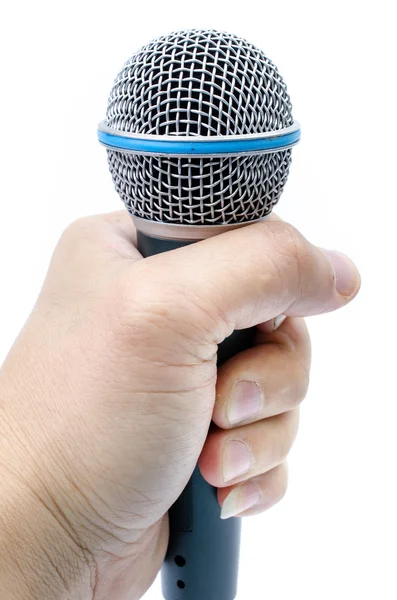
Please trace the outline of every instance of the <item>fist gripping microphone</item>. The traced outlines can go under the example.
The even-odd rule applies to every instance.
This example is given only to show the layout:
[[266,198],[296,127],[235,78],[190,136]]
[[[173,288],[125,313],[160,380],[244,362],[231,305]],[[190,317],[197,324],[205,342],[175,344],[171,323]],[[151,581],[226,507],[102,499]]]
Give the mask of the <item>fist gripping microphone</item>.
[[[299,141],[301,129],[290,113],[292,108],[286,86],[277,69],[262,51],[242,38],[214,30],[187,30],[160,37],[138,50],[125,64],[115,81],[111,91],[105,120],[99,124],[98,139],[107,149],[108,163],[116,189],[135,222],[139,251],[146,256],[170,250],[266,218],[280,197],[288,175],[291,159],[291,147]],[[221,521],[216,489],[204,481],[197,466],[189,483],[170,511],[170,539],[166,558],[162,569],[162,589],[165,600],[231,600],[236,597],[241,521],[238,517]],[[235,332],[219,346],[218,364],[252,345],[253,330]]]

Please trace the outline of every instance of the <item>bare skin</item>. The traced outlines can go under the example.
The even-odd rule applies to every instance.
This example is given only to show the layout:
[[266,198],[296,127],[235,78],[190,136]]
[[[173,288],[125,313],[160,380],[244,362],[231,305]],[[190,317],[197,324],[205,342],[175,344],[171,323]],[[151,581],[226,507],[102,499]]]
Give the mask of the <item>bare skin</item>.
[[[331,311],[346,305],[357,293],[361,282],[354,264],[341,254],[328,254],[309,243],[292,227],[276,218],[152,258],[143,259],[135,246],[135,233],[130,217],[122,212],[79,220],[64,233],[54,253],[45,283],[33,311],[2,367],[0,374],[0,593],[1,599],[136,600],[144,594],[161,568],[168,541],[168,511],[188,481],[198,460],[203,477],[217,488],[224,518],[253,515],[269,508],[283,497],[287,484],[286,458],[297,433],[300,403],[306,394],[310,367],[310,343],[303,317]],[[257,326],[256,345],[216,369],[217,346],[234,330]],[[207,437],[211,418],[215,424]]]

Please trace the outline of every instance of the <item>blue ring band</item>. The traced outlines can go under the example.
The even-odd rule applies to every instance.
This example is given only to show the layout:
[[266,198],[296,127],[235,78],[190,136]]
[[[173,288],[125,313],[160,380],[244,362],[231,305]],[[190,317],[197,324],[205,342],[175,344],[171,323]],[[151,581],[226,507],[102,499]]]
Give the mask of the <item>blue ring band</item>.
[[235,140],[197,141],[193,136],[191,140],[177,141],[172,141],[159,139],[159,140],[129,137],[112,134],[98,130],[98,138],[101,143],[107,147],[112,149],[129,151],[139,153],[173,155],[205,155],[228,154],[236,154],[254,152],[261,152],[278,151],[296,144],[299,140],[301,135],[300,128],[290,133],[278,135],[275,133],[274,137],[270,137]]

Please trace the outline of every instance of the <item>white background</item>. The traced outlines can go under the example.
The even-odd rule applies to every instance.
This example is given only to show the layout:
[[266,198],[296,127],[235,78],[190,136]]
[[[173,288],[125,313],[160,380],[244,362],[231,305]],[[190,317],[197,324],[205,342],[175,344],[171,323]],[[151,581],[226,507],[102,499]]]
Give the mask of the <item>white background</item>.
[[[313,243],[346,252],[357,262],[362,274],[362,290],[356,301],[340,312],[309,319],[314,352],[311,389],[302,411],[300,434],[290,457],[290,490],[282,503],[267,513],[244,521],[239,599],[289,600],[390,599],[397,597],[396,566],[397,449],[396,436],[396,250],[396,99],[393,1],[309,1],[215,2],[130,1],[63,2],[28,0],[9,3],[1,9],[0,66],[0,240],[1,274],[0,359],[4,358],[38,294],[52,249],[65,225],[83,215],[121,208],[108,173],[104,149],[96,142],[96,125],[105,115],[108,91],[123,62],[141,45],[156,36],[184,27],[218,28],[242,35],[259,46],[275,61],[288,84],[294,107],[294,115],[302,124],[303,142],[294,150],[291,175],[277,212],[297,226]],[[161,598],[158,579],[144,600]]]

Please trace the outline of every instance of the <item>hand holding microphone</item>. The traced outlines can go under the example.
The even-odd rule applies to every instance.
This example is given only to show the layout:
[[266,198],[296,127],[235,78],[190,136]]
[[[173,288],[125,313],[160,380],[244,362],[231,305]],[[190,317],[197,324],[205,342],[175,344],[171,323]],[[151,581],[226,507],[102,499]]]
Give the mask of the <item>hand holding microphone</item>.
[[[0,598],[124,600],[137,599],[147,590],[164,562],[163,589],[167,600],[195,598],[206,589],[206,600],[232,598],[235,592],[238,552],[239,516],[256,514],[280,500],[286,489],[286,458],[297,432],[299,404],[306,392],[310,362],[310,344],[303,317],[339,309],[354,297],[360,286],[358,271],[347,257],[315,247],[290,225],[269,214],[282,191],[299,131],[291,116],[289,99],[274,66],[255,48],[241,40],[212,32],[198,32],[159,40],[137,55],[117,79],[109,104],[108,123],[101,126],[100,140],[108,146],[109,162],[117,188],[135,220],[137,233],[128,212],[82,219],[68,228],[57,246],[40,297],[1,370],[0,393],[2,400],[2,502],[3,534],[0,540]],[[263,98],[259,97],[254,82],[263,82]]]
[[[0,542],[0,596],[11,600],[25,598],[120,600],[140,598],[158,573],[168,545],[168,511],[184,489],[198,459],[204,479],[217,488],[218,499],[228,514],[254,514],[267,509],[284,494],[286,483],[285,459],[296,433],[299,403],[305,394],[310,361],[309,340],[302,316],[334,310],[346,304],[357,292],[360,277],[351,262],[338,254],[327,255],[306,241],[293,227],[272,217],[266,221],[144,260],[134,245],[135,232],[127,212],[79,220],[65,232],[54,254],[42,292],[33,311],[2,368],[0,382],[2,405],[2,438],[1,489],[3,532]],[[216,349],[233,330],[257,326],[254,346],[226,362],[216,374]],[[274,320],[283,313],[288,318],[273,332]],[[215,423],[206,440],[211,417]]]

